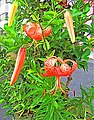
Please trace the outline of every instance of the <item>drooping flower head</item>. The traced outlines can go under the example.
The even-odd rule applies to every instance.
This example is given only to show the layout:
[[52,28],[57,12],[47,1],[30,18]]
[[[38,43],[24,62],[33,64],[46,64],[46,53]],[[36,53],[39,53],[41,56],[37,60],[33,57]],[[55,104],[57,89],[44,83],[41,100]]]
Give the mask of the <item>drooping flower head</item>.
[[40,25],[34,22],[32,23],[33,22],[29,22],[23,26],[23,30],[27,35],[29,37],[37,41],[38,40],[42,40],[43,37],[45,37],[49,36],[52,32],[52,31],[51,27],[49,27],[42,31],[42,29]]
[[[44,69],[45,71],[46,72],[40,75],[45,76],[57,76],[55,77],[60,76],[58,77],[63,76],[70,76],[76,69],[78,65],[77,64],[74,60],[69,59],[63,60],[61,58],[54,56],[51,57],[44,61],[44,68],[41,68],[41,70]],[[72,67],[71,67],[66,63],[71,62],[72,63]],[[58,65],[57,63],[58,62],[62,65]]]
[[[61,84],[60,81],[60,77],[63,76],[70,77],[72,73],[76,70],[78,65],[75,61],[70,59],[62,60],[61,58],[54,56],[53,56],[49,58],[44,61],[44,68],[41,68],[40,72],[41,76],[52,77],[50,76],[55,76],[56,78],[56,83],[53,89],[50,90],[51,93],[52,91],[52,95],[56,93],[59,87],[60,91],[61,89],[62,94],[65,94],[67,97],[68,93],[68,90],[67,92],[63,89]],[[69,65],[68,62],[71,62],[72,64],[72,66]],[[45,73],[43,73],[43,71],[44,69]],[[43,95],[43,97],[45,93],[44,91]],[[56,63],[59,62],[59,64]]]

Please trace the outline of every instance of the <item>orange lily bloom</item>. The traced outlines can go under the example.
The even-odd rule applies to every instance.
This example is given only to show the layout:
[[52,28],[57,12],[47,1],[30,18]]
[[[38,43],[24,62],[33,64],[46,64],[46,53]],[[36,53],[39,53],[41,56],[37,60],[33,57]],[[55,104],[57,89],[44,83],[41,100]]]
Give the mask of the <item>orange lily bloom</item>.
[[[44,62],[44,68],[41,68],[40,74],[42,75],[40,76],[49,76],[47,77],[55,76],[56,78],[56,84],[53,89],[52,89],[49,91],[53,93],[51,94],[55,94],[57,91],[59,87],[61,91],[61,92],[65,94],[66,96],[68,91],[66,92],[63,88],[62,90],[62,86],[60,82],[60,77],[63,76],[69,76],[67,77],[71,76],[71,75],[77,68],[78,64],[73,60],[67,59],[63,61],[62,59],[55,56],[53,56],[49,58],[45,61]],[[72,67],[70,67],[67,63],[67,62],[71,62],[72,63]],[[60,67],[58,64],[56,67],[56,62],[60,62],[61,63]],[[42,73],[42,70],[45,70],[45,73]],[[55,88],[55,92],[54,90]]]
[[52,29],[50,27],[46,28],[43,32],[41,26],[39,24],[35,23],[28,22],[28,23],[23,26],[23,30],[27,35],[29,37],[37,41],[40,40],[42,40],[43,37],[47,37],[48,36],[52,33]]

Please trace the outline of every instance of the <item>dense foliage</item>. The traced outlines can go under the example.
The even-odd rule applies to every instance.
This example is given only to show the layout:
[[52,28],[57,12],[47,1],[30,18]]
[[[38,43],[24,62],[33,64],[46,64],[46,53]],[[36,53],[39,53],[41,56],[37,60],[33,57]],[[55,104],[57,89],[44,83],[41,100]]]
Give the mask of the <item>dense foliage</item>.
[[[0,80],[1,78],[0,85],[0,103],[4,102],[5,104],[4,108],[8,108],[7,113],[15,116],[15,114],[20,117],[24,116],[28,119],[37,120],[70,120],[84,118],[94,118],[94,110],[92,101],[94,100],[94,86],[87,91],[85,91],[81,85],[82,97],[66,98],[64,97],[59,90],[53,97],[48,93],[42,96],[43,91],[52,89],[55,83],[55,77],[44,77],[40,76],[40,68],[44,66],[44,60],[51,56],[57,56],[63,59],[67,59],[68,58],[74,60],[78,63],[78,68],[82,68],[86,70],[88,69],[87,64],[89,59],[88,56],[90,53],[90,44],[88,40],[87,36],[91,34],[94,34],[93,29],[94,23],[91,24],[91,26],[85,23],[92,17],[87,15],[87,14],[90,9],[90,3],[85,4],[80,0],[76,0],[76,3],[69,9],[67,9],[71,12],[73,19],[76,38],[76,43],[72,44],[65,24],[64,15],[65,9],[56,2],[56,0],[48,0],[45,2],[41,2],[38,0],[18,0],[18,9],[13,23],[10,28],[6,23],[2,29],[2,34],[0,37]],[[52,29],[52,34],[42,40],[35,41],[27,36],[23,32],[22,26],[28,22],[35,22],[42,25],[44,29],[50,26]],[[17,81],[14,86],[10,86],[10,81],[11,75],[13,70],[18,50],[23,45],[26,49],[26,59],[23,68],[19,77]],[[61,83],[65,86],[65,83]],[[86,35],[85,33],[89,33]],[[64,88],[67,89],[69,88]]]

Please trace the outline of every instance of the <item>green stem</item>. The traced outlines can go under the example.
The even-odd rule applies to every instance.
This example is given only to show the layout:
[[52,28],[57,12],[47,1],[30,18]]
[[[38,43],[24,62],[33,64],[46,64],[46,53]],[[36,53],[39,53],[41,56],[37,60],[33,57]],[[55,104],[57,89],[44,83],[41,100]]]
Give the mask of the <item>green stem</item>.
[[66,10],[61,11],[58,15],[57,14],[54,18],[53,16],[53,19],[49,21],[49,23],[45,26],[44,30],[45,29],[50,25],[53,20],[57,18],[60,14],[61,14]]
[[28,7],[28,5],[26,1],[26,0],[23,1],[21,0],[19,1],[27,7]]
[[54,5],[53,0],[52,1],[52,9],[54,9]]
[[28,8],[28,4],[26,0],[24,0],[25,3]]

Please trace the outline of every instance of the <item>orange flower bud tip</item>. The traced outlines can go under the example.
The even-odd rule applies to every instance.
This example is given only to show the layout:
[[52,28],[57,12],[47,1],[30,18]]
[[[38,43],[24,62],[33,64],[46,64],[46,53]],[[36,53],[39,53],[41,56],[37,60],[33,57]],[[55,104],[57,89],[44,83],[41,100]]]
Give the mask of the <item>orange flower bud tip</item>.
[[10,84],[11,86],[14,85],[14,84],[16,81],[20,73],[25,60],[26,52],[25,48],[21,47],[18,52],[18,53],[16,61],[14,70],[12,75]]

